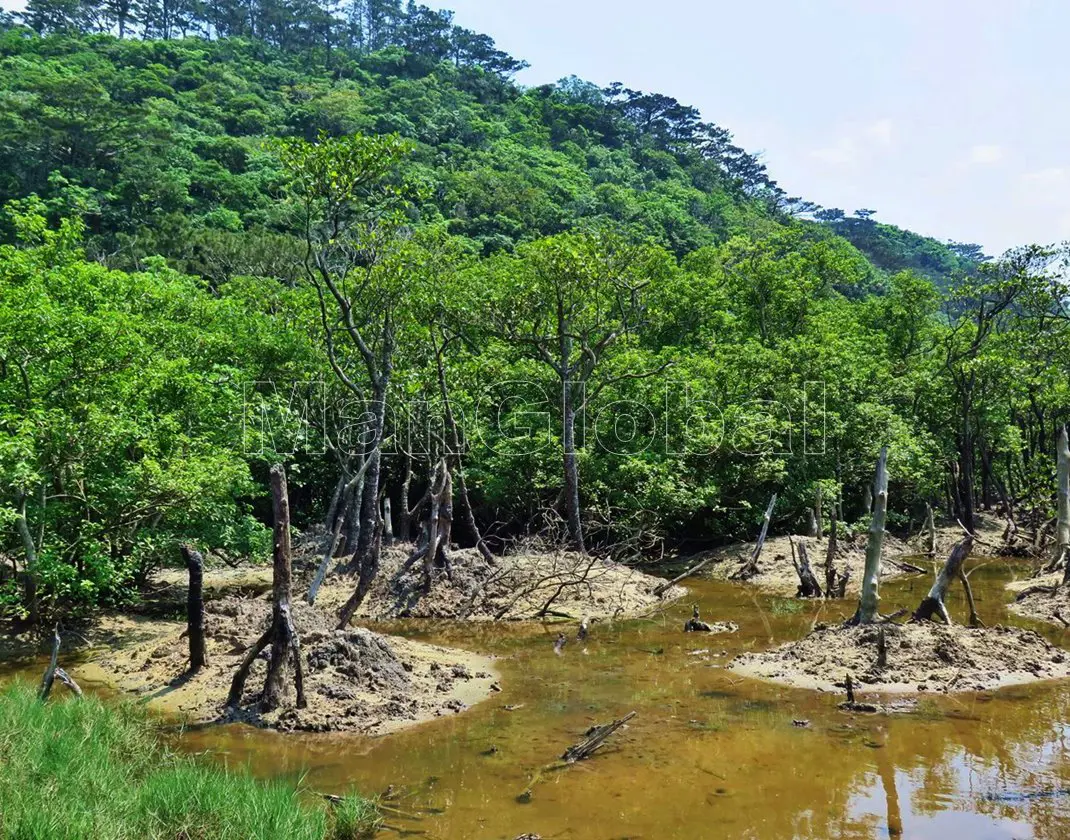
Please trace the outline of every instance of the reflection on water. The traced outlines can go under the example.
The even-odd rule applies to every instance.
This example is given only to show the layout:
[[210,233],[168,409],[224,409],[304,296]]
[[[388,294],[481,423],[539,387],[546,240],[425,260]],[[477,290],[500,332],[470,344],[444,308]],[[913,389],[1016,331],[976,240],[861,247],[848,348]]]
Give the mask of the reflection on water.
[[[559,628],[531,626],[383,625],[379,629],[499,655],[504,691],[464,714],[376,740],[354,736],[296,736],[232,727],[186,731],[176,740],[185,750],[210,751],[222,761],[248,764],[261,775],[306,773],[305,784],[316,791],[342,793],[351,787],[374,793],[393,786],[395,807],[420,819],[390,815],[393,826],[443,840],[510,840],[525,832],[574,840],[614,840],[618,838],[781,840],[888,837],[987,840],[1064,840],[1070,836],[1070,768],[1067,758],[1070,683],[1018,687],[995,693],[924,697],[916,714],[896,717],[848,716],[835,709],[839,698],[745,680],[722,670],[735,653],[798,637],[815,621],[841,619],[854,605],[806,604],[754,594],[732,583],[696,582],[691,598],[648,620],[595,625],[585,650],[571,641],[560,658],[551,650]],[[516,800],[538,769],[557,758],[585,729],[635,709],[639,715],[597,758],[542,777],[526,805]],[[982,616],[989,624],[1011,621],[1002,608],[1009,571],[989,564],[971,577]],[[736,635],[698,637],[680,632],[693,600],[699,602],[706,620],[734,620],[742,628]],[[884,586],[884,611],[917,603],[930,580],[920,578]],[[1052,640],[1070,647],[1070,635],[1045,629]],[[949,604],[957,619],[966,613],[960,600]]]

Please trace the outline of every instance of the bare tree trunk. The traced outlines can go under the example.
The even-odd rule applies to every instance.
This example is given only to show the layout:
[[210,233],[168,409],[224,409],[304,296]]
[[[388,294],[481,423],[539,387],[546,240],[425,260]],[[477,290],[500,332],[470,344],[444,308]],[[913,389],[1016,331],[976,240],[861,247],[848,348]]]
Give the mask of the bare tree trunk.
[[379,519],[379,492],[381,465],[380,448],[384,433],[387,392],[387,381],[385,373],[376,384],[373,394],[373,420],[372,439],[367,456],[371,461],[365,476],[362,500],[360,533],[357,541],[355,554],[360,558],[360,576],[362,581],[368,576],[373,577],[378,570],[378,557],[368,557],[372,550]]
[[581,553],[586,553],[580,511],[578,462],[575,446],[575,412],[570,384],[566,382],[563,387],[563,429],[562,444],[564,479],[564,497],[569,532],[574,548]]
[[865,515],[871,515],[873,512],[874,499],[871,485],[867,484],[864,489],[863,504]]
[[444,349],[435,338],[435,351],[438,379],[443,405],[443,413],[450,436],[450,442],[452,449],[452,460],[456,474],[461,506],[465,517],[466,524],[475,541],[477,549],[488,562],[495,563],[495,558],[482,537],[469,496],[462,461],[462,443],[455,415],[452,407],[442,354]]
[[[805,542],[801,541],[797,544],[792,539],[791,542],[793,556],[792,561],[800,581],[797,597],[808,598],[821,597],[822,593],[821,588],[811,567]],[[794,556],[797,551],[798,559]]]
[[823,490],[821,484],[817,483],[815,490],[814,511],[814,517],[816,521],[816,537],[821,540],[824,536],[823,513]]
[[809,521],[808,536],[812,538],[817,538],[818,534],[818,525],[815,513],[812,509],[808,513]]
[[394,537],[391,510],[391,503],[389,497],[384,497],[382,505],[383,537],[384,543],[388,546],[392,546],[394,542]]
[[758,573],[758,563],[767,535],[777,496],[775,492],[771,498],[763,517],[763,521],[757,542],[751,556],[743,568],[732,577],[746,580]]
[[877,465],[875,478],[876,496],[869,530],[861,597],[858,609],[851,622],[855,624],[865,624],[874,622],[878,619],[879,583],[888,497],[887,446],[883,446],[881,450]]
[[331,559],[335,556],[342,528],[351,517],[355,518],[360,505],[354,505],[353,496],[358,489],[363,486],[364,476],[371,462],[369,458],[365,458],[357,472],[345,485],[340,503],[341,516],[336,520],[325,551],[306,597],[308,604],[314,604],[319,589],[329,569]]
[[408,542],[411,538],[411,514],[409,503],[411,481],[413,473],[412,466],[412,456],[410,452],[405,453],[405,475],[401,486],[400,505],[397,534],[399,539],[404,542]]
[[346,476],[343,474],[338,478],[324,522],[324,530],[331,533],[335,528],[336,520],[345,514],[345,510],[342,506],[343,495],[347,482]]
[[[1064,560],[1067,551],[1070,547],[1070,444],[1068,444],[1067,430],[1064,425],[1058,433],[1057,444],[1057,522],[1055,555],[1057,559]],[[1070,583],[1070,563],[1067,563],[1064,575],[1064,583]]]
[[830,598],[835,597],[836,585],[836,575],[834,563],[838,548],[838,535],[837,506],[835,498],[830,509],[830,529],[825,561],[825,575],[826,585],[825,589],[826,597]]
[[189,672],[194,673],[208,664],[206,649],[204,621],[203,574],[203,555],[186,544],[182,544],[181,550],[188,572],[187,617],[187,631],[189,646]]
[[18,514],[15,521],[17,530],[23,544],[26,560],[24,567],[24,595],[30,624],[36,625],[40,619],[37,592],[37,548],[30,530],[26,513],[26,492],[20,492],[18,497],[19,501]]
[[945,604],[945,598],[951,582],[959,578],[964,563],[973,547],[974,540],[973,536],[967,536],[955,546],[933,585],[913,615],[913,620],[920,621],[931,619],[935,615],[939,614],[945,623],[949,625],[952,623]]
[[[271,649],[267,675],[260,705],[262,711],[272,711],[284,703],[286,689],[286,665],[292,656],[295,670],[300,674],[302,667],[291,614],[291,587],[292,583],[289,504],[285,472],[280,464],[271,468],[271,483],[274,525],[273,577],[273,609],[271,633]],[[299,691],[297,702],[298,708],[304,708],[304,698]]]
[[925,523],[926,541],[925,545],[926,553],[930,560],[935,559],[936,551],[936,531],[934,517],[934,512],[930,503],[926,503],[926,514]]
[[49,664],[45,672],[39,694],[40,701],[43,701],[47,699],[52,688],[58,663],[58,657],[61,643],[61,639],[59,631],[59,624],[57,623],[54,628],[53,639]]

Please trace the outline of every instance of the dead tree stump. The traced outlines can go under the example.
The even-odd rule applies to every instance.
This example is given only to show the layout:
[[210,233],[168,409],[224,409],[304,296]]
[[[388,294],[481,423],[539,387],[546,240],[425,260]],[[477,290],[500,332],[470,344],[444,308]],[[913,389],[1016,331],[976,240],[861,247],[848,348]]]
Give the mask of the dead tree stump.
[[914,613],[911,620],[918,621],[932,620],[934,616],[939,615],[947,625],[953,624],[945,604],[946,595],[951,582],[958,578],[964,563],[973,547],[974,539],[972,535],[967,535],[962,541],[955,546],[933,585]]
[[292,620],[291,605],[292,582],[289,503],[285,473],[281,464],[271,468],[271,483],[274,525],[273,576],[273,607],[271,624],[267,630],[248,651],[234,677],[227,702],[229,708],[240,705],[249,671],[257,656],[270,644],[271,648],[265,685],[260,701],[260,709],[264,712],[272,711],[283,704],[286,692],[287,665],[293,663],[297,708],[305,708],[307,704],[303,689],[303,669],[298,636]]
[[793,554],[792,563],[801,582],[797,591],[797,597],[804,598],[822,597],[822,591],[810,563],[805,543],[800,541],[796,546],[795,540],[790,540]]
[[776,492],[772,495],[764,515],[760,533],[754,549],[749,559],[742,568],[733,575],[734,579],[748,580],[758,574],[758,563],[767,535],[777,497]]
[[39,697],[42,702],[46,701],[50,695],[54,683],[57,678],[78,697],[84,696],[81,688],[71,676],[62,668],[58,667],[58,657],[61,644],[61,639],[58,622],[54,627],[52,647],[49,664],[43,677]]
[[188,572],[187,617],[187,631],[189,646],[189,672],[194,673],[208,664],[205,637],[205,616],[203,592],[203,555],[186,544],[180,547]]

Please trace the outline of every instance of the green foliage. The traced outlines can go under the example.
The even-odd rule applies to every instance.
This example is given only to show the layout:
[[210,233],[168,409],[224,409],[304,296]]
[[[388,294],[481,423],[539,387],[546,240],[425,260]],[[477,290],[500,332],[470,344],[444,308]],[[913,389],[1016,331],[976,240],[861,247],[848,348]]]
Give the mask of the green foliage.
[[878,450],[890,446],[891,522],[915,522],[925,502],[1008,493],[1042,522],[1050,505],[1052,433],[1070,414],[1069,344],[1057,252],[1030,248],[989,263],[976,246],[940,243],[874,220],[868,209],[851,216],[785,195],[758,160],[733,144],[731,135],[670,96],[575,80],[523,90],[509,80],[520,64],[445,13],[383,0],[356,0],[343,20],[314,4],[286,12],[252,2],[248,16],[199,5],[171,15],[145,8],[136,20],[84,14],[97,6],[35,0],[21,25],[0,30],[0,349],[0,611],[25,615],[24,573],[38,580],[37,606],[86,609],[126,601],[157,564],[178,562],[177,543],[190,539],[212,555],[266,555],[265,465],[286,460],[298,526],[320,520],[339,476],[369,444],[369,414],[383,426],[382,488],[397,502],[411,467],[413,502],[453,437],[446,432],[446,403],[459,422],[462,452],[454,453],[481,525],[506,537],[543,527],[560,506],[566,394],[574,410],[582,514],[603,546],[638,531],[654,539],[724,540],[752,535],[771,492],[780,494],[774,529],[803,529],[818,483],[828,503],[840,496],[846,522],[858,521]]
[[243,772],[209,766],[169,752],[158,742],[151,722],[131,704],[105,704],[94,697],[39,702],[32,687],[16,681],[0,692],[0,838],[99,838],[103,840],[163,840],[176,837],[257,840],[351,840],[373,836],[380,820],[373,804],[355,794],[332,812],[286,781],[258,782]]

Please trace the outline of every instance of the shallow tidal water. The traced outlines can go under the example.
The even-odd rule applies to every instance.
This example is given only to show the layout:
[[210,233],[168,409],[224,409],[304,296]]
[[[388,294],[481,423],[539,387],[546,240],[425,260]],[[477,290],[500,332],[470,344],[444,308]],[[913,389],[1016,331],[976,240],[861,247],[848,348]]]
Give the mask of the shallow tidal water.
[[[343,794],[352,788],[371,794],[390,790],[387,836],[410,836],[455,840],[511,840],[524,833],[571,840],[706,840],[826,840],[856,838],[1011,840],[1070,838],[1070,680],[979,694],[923,695],[916,713],[895,716],[849,715],[836,709],[843,697],[783,688],[735,676],[723,669],[736,653],[788,641],[807,632],[814,620],[835,621],[853,609],[855,603],[810,603],[757,594],[738,584],[691,580],[689,596],[649,619],[596,624],[584,646],[571,639],[560,658],[552,650],[560,625],[401,623],[376,625],[374,629],[497,655],[503,690],[465,713],[377,739],[348,735],[285,735],[238,726],[211,726],[175,735],[177,746],[232,765],[247,763],[258,776],[299,775],[312,791]],[[1036,627],[1056,643],[1070,648],[1070,634],[1011,618],[1004,609],[1006,580],[1026,572],[978,559],[972,582],[983,620]],[[636,718],[590,761],[539,774],[589,728],[635,710]],[[882,585],[882,612],[917,604],[932,580],[927,575]],[[738,622],[737,634],[704,636],[680,632],[694,602],[706,620]],[[957,622],[966,617],[960,589],[948,604]]]

